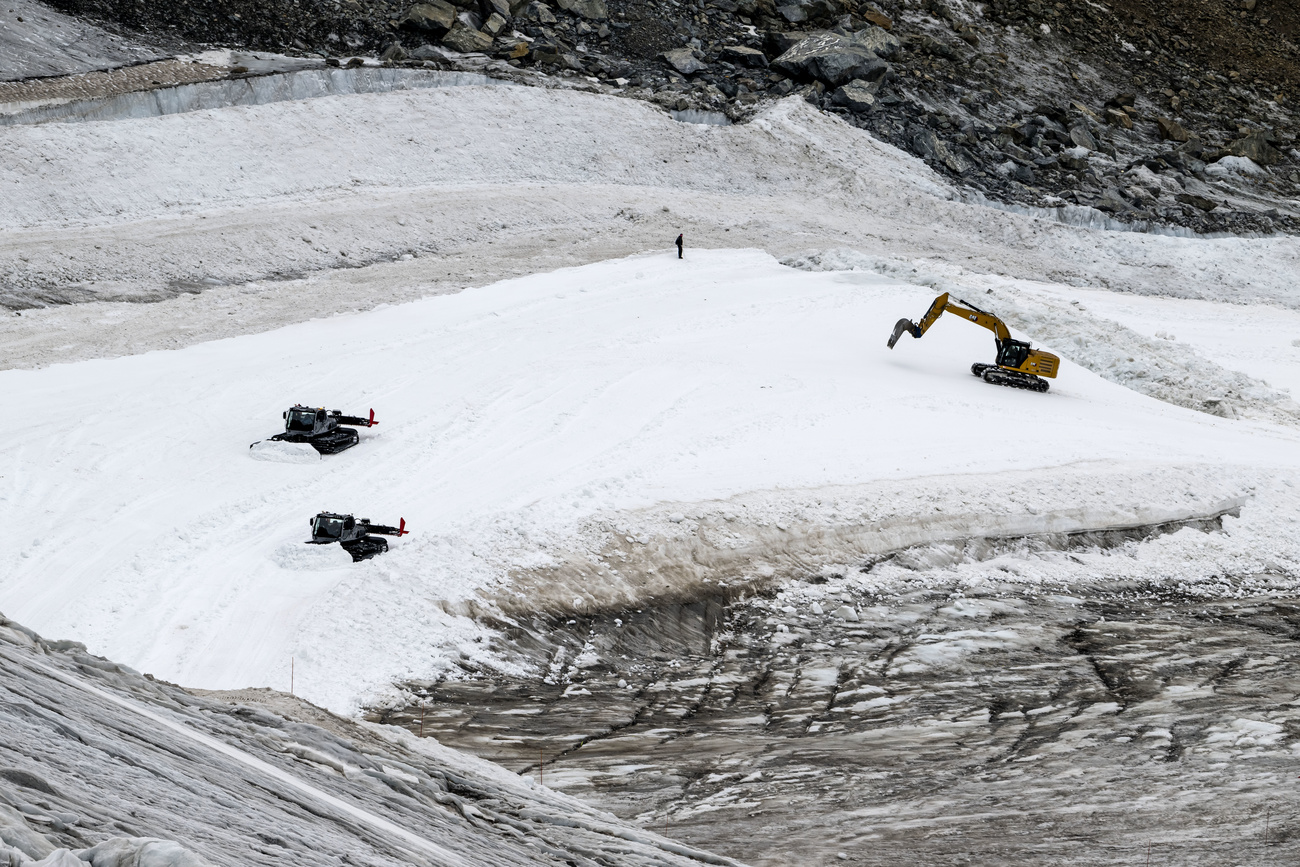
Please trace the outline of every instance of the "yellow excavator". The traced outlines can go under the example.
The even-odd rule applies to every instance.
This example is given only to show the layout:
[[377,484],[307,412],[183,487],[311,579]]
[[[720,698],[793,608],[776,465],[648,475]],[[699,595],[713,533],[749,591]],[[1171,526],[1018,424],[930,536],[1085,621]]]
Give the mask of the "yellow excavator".
[[999,317],[958,298],[959,304],[950,301],[948,292],[936,298],[919,324],[905,318],[898,321],[888,342],[888,346],[891,350],[904,332],[919,340],[944,312],[950,312],[992,331],[997,345],[997,356],[994,364],[974,363],[971,368],[972,373],[988,383],[1043,392],[1049,391],[1047,379],[1056,377],[1060,358],[1050,353],[1032,349],[1029,343],[1012,339],[1005,323]]

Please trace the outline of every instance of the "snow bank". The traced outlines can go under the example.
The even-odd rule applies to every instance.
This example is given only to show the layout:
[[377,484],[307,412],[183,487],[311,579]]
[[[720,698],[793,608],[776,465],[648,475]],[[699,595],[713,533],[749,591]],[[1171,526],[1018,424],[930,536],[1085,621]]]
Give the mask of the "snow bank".
[[[945,319],[922,341],[884,348],[892,322],[925,309],[935,290],[875,274],[797,271],[755,251],[694,251],[683,262],[668,254],[643,255],[171,352],[0,373],[0,385],[25,422],[0,445],[0,519],[25,531],[0,553],[0,605],[46,632],[71,634],[143,671],[202,687],[288,686],[291,664],[298,693],[345,711],[395,678],[429,677],[465,658],[492,663],[483,628],[460,613],[556,602],[538,576],[603,551],[615,527],[631,561],[625,571],[617,558],[566,573],[553,592],[589,600],[662,592],[661,576],[680,570],[683,585],[704,580],[688,562],[697,546],[694,504],[744,498],[726,532],[702,530],[714,548],[774,546],[767,566],[849,560],[871,546],[893,521],[908,544],[919,540],[908,523],[942,510],[955,519],[928,532],[1007,532],[1037,512],[1062,511],[1061,520],[1112,524],[1210,507],[1268,473],[1289,473],[1300,461],[1296,431],[1188,412],[1107,382],[1066,360],[1051,393],[1040,395],[985,385],[967,370],[992,350],[988,333]],[[252,460],[247,444],[282,428],[281,410],[295,401],[375,411],[384,422],[344,453],[301,466]],[[358,565],[306,549],[308,518],[324,509],[384,522],[405,518],[413,535],[392,542],[391,553]],[[1082,461],[1122,466],[1109,476],[1070,475]],[[804,505],[842,488],[843,510]],[[907,504],[896,513],[871,506],[881,499]],[[954,476],[987,477],[987,485],[961,486]],[[1166,475],[1146,469],[1196,467]]]

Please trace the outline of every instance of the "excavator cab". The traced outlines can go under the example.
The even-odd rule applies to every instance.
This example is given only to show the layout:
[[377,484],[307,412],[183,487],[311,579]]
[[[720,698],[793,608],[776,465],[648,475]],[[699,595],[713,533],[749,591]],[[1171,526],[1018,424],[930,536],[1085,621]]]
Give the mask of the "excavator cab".
[[1031,347],[1028,343],[1011,339],[1001,341],[996,358],[996,366],[1019,370],[1025,363],[1030,355]]

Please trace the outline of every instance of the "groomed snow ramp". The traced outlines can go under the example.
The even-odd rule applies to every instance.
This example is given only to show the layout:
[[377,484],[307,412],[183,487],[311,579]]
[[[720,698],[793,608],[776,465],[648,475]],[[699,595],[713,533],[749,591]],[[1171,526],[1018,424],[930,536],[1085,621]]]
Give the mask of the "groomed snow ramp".
[[[196,695],[86,653],[80,643],[48,641],[0,615],[0,859],[0,864],[50,867],[146,865],[150,867],[204,867],[208,865],[503,865],[735,865],[733,861],[664,840],[492,765],[393,729],[363,726],[310,709],[335,730],[290,720],[262,708]],[[269,695],[299,707],[289,696]]]

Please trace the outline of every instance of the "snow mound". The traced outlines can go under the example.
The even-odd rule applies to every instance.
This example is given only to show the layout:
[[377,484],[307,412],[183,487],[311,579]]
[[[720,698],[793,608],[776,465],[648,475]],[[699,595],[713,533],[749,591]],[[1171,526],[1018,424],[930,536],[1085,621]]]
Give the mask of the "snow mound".
[[282,569],[293,571],[318,572],[346,567],[352,563],[351,556],[337,544],[319,545],[301,541],[286,543],[276,548],[272,556],[272,561]]
[[311,444],[266,440],[252,444],[249,450],[249,456],[255,460],[282,463],[293,463],[297,464],[308,463],[314,464],[320,461],[322,457]]

